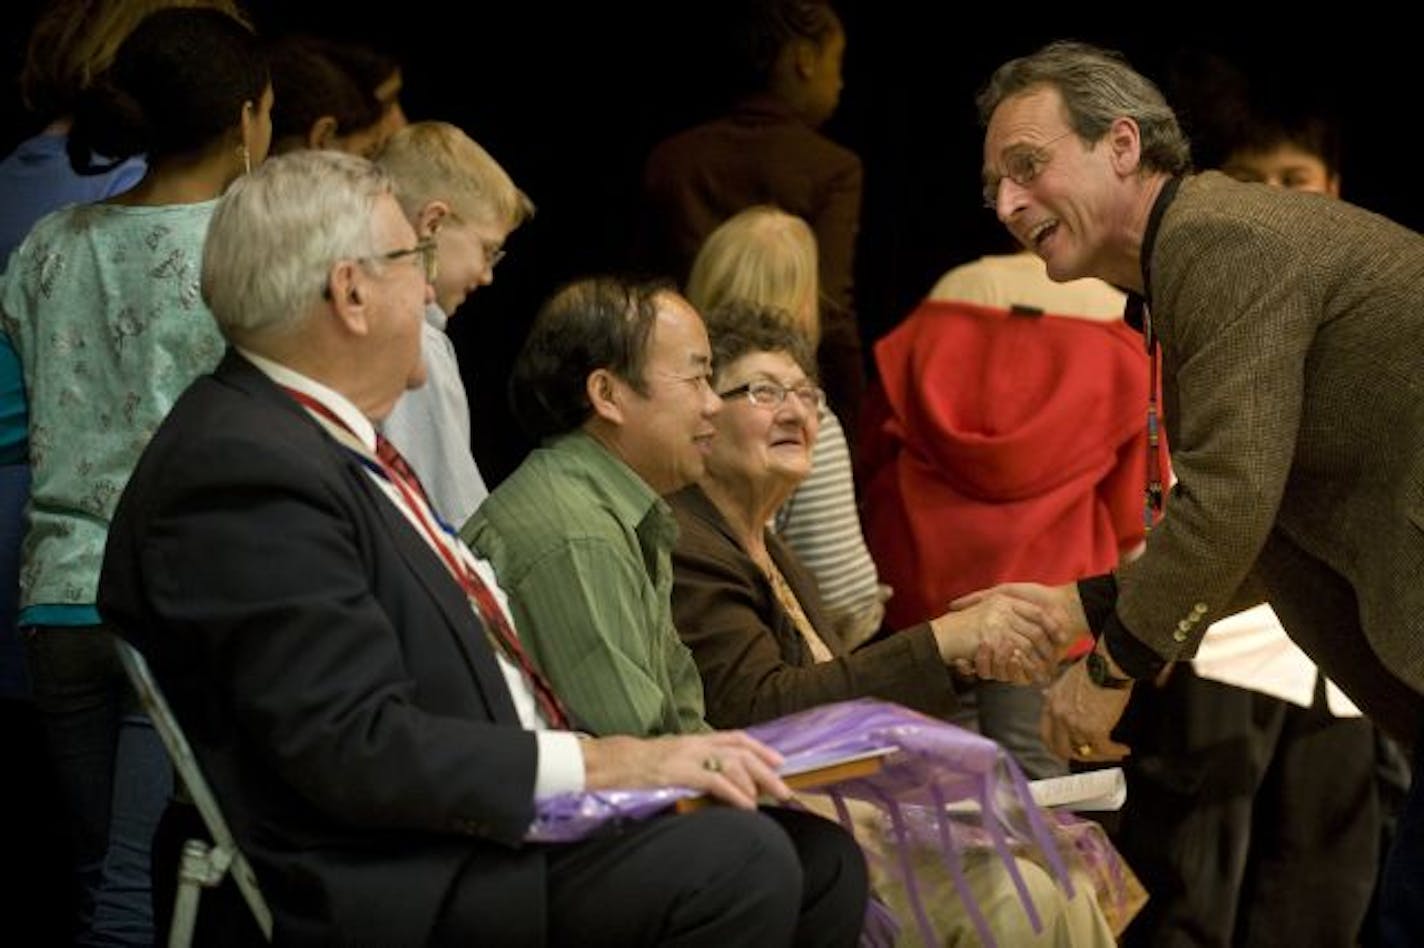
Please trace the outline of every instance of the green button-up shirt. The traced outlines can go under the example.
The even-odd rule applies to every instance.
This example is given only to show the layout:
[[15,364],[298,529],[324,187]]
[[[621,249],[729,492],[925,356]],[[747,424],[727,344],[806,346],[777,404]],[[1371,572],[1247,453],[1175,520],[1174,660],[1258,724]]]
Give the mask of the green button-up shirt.
[[581,430],[546,441],[483,504],[462,530],[462,537],[493,565],[510,599],[520,639],[580,725],[600,734],[655,735],[706,731],[702,686],[695,662],[677,634],[671,618],[672,552],[678,529],[668,505],[629,467]]

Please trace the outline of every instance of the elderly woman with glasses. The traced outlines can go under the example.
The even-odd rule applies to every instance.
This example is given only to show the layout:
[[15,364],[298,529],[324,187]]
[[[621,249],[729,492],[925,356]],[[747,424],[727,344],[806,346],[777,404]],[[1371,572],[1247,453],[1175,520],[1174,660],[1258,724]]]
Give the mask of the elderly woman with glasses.
[[[704,314],[713,351],[715,388],[723,400],[702,481],[668,498],[681,528],[673,556],[675,626],[692,653],[704,683],[706,718],[714,727],[738,728],[829,702],[873,696],[942,717],[954,710],[966,671],[1021,682],[1047,668],[1058,648],[1054,618],[1008,600],[989,600],[849,651],[827,620],[815,582],[793,553],[768,527],[768,521],[808,474],[825,396],[816,382],[810,344],[783,313],[744,303],[729,303]],[[1112,945],[1112,934],[1088,885],[1071,899],[1038,867],[1020,860],[1018,866],[1045,925],[1035,933],[998,856],[966,851],[965,878],[992,932],[1003,945]],[[976,937],[965,908],[953,895],[933,899],[934,925],[950,945]],[[876,880],[888,905],[906,920],[905,891],[888,875]],[[873,809],[852,807],[863,841],[880,838]],[[933,880],[940,856],[929,853],[916,873]]]
[[713,421],[718,433],[709,450],[704,480],[670,497],[682,531],[674,554],[674,606],[676,627],[695,657],[704,682],[707,719],[717,727],[739,727],[820,704],[859,697],[880,697],[941,717],[954,710],[964,673],[1022,682],[1044,675],[1055,659],[1057,626],[1054,617],[1019,601],[991,599],[849,652],[827,621],[815,583],[791,551],[768,528],[768,521],[809,473],[824,395],[816,383],[810,346],[784,315],[748,304],[731,303],[705,314],[716,367],[714,384],[725,405]]

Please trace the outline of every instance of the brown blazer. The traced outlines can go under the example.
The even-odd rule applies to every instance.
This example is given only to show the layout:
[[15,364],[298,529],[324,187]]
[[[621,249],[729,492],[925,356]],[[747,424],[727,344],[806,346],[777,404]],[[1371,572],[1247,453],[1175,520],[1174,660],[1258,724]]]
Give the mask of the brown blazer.
[[854,255],[861,208],[863,172],[859,157],[806,124],[775,96],[763,94],[742,101],[728,114],[679,133],[659,143],[650,153],[643,176],[644,204],[638,251],[645,265],[685,283],[693,259],[708,234],[730,216],[755,204],[772,204],[807,221],[816,235],[822,293],[831,304],[822,311],[821,375],[833,407],[847,424],[847,436],[853,439],[865,377],[860,341],[852,304]]
[[699,486],[691,486],[668,498],[681,531],[673,555],[674,580],[673,603],[675,627],[692,652],[703,679],[707,721],[717,728],[742,727],[823,704],[860,697],[877,697],[944,718],[958,707],[953,678],[940,657],[928,624],[921,624],[848,653],[828,622],[813,579],[792,553],[774,534],[767,532],[767,548],[814,627],[836,658],[814,664],[790,615],[781,606],[764,574],[737,542],[723,517]]
[[1414,729],[1424,709],[1424,514],[1424,237],[1345,202],[1244,184],[1212,172],[1186,179],[1164,216],[1150,253],[1150,304],[1164,363],[1164,409],[1178,483],[1143,557],[1121,576],[1117,613],[1132,634],[1166,658],[1192,655],[1208,624],[1223,615],[1252,569],[1293,637],[1380,723],[1398,732]]

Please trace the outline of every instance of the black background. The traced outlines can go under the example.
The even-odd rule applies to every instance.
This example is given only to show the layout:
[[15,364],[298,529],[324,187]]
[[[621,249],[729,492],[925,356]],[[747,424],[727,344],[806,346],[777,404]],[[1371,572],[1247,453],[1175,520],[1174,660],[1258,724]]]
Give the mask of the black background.
[[[1174,69],[1201,50],[1220,51],[1262,81],[1334,102],[1344,123],[1344,197],[1415,228],[1424,224],[1424,194],[1417,146],[1418,55],[1401,24],[1358,8],[1303,20],[1304,8],[1237,8],[1217,11],[1063,5],[1051,13],[1009,6],[965,12],[961,4],[847,1],[838,3],[849,36],[842,103],[825,132],[862,155],[867,180],[857,268],[857,307],[867,344],[895,324],[947,268],[1007,246],[1006,235],[978,201],[981,134],[972,96],[997,64],[1056,38],[1077,38],[1119,49],[1143,72],[1165,85]],[[537,217],[512,237],[495,283],[475,294],[450,325],[471,393],[477,456],[492,485],[504,476],[526,449],[504,412],[503,378],[539,302],[561,282],[586,273],[626,268],[643,158],[657,139],[712,115],[726,99],[722,18],[715,0],[674,0],[568,5],[541,3],[389,4],[365,14],[354,3],[262,1],[247,4],[264,35],[292,29],[364,40],[393,53],[404,65],[406,110],[412,119],[439,118],[456,123],[489,149],[540,207]],[[7,8],[4,53],[14,75],[34,1]],[[12,83],[4,106],[5,150],[30,131]],[[1243,24],[1244,14],[1281,18]]]

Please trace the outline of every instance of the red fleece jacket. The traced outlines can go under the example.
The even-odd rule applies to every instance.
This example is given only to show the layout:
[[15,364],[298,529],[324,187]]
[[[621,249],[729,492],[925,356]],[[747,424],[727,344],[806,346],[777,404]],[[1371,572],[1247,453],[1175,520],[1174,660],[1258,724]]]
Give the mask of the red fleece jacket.
[[[901,628],[936,617],[959,595],[1004,581],[1024,580],[1055,584],[1110,571],[1143,537],[1148,363],[1141,336],[1125,326],[1052,316],[1021,316],[1001,309],[958,302],[926,301],[874,348],[881,386],[866,412],[860,455],[866,478],[864,520],[866,540],[882,576],[896,591],[886,607],[890,627]],[[1164,476],[1167,470],[1165,444],[1161,447]]]

